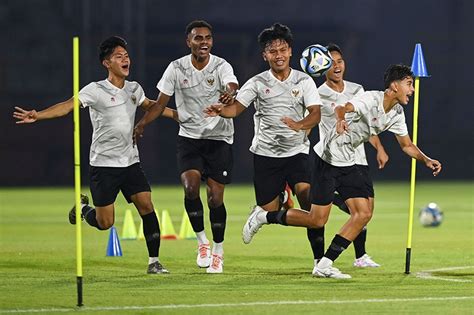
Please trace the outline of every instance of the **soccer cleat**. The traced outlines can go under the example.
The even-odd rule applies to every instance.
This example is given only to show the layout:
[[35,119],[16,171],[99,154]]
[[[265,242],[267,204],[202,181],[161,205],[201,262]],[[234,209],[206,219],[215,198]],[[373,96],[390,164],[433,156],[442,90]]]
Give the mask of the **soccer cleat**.
[[210,244],[208,243],[206,244],[199,244],[198,249],[197,260],[196,260],[198,267],[202,268],[206,268],[210,266],[211,262],[211,253]]
[[[76,224],[76,212],[75,205],[69,212],[69,222],[74,225]],[[87,196],[88,195],[82,194],[80,195],[81,203],[81,209],[82,209],[84,205],[88,205],[89,204],[89,200]],[[84,217],[82,213],[81,214],[81,220],[84,220]]]
[[243,228],[242,233],[242,237],[243,241],[245,244],[249,244],[254,236],[262,226],[263,224],[264,223],[258,221],[258,215],[266,211],[257,205],[253,207],[253,208]]
[[147,272],[147,274],[166,274],[170,272],[165,268],[163,266],[159,261],[157,261],[148,265]]
[[207,273],[222,273],[223,271],[223,263],[224,265],[223,255],[213,254],[212,253],[212,258],[211,263],[209,266],[206,270]]
[[380,267],[380,264],[377,263],[373,261],[371,257],[366,254],[365,254],[359,258],[356,258],[354,261],[353,266],[356,267],[364,268],[369,267]]
[[316,265],[313,270],[312,275],[315,277],[325,278],[344,279],[349,279],[352,277],[351,276],[347,274],[343,274],[340,270],[334,267],[330,266],[326,268],[320,268]]

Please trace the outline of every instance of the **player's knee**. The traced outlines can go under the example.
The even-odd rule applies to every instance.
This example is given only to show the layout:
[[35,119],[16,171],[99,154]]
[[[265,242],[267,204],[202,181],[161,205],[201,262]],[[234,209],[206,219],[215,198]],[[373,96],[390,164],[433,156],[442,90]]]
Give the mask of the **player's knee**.
[[328,215],[324,213],[314,212],[316,211],[311,211],[310,214],[310,222],[311,228],[319,228],[324,227],[328,220]]
[[189,183],[184,185],[184,189],[185,197],[188,199],[193,200],[198,198],[199,196],[199,185]]
[[371,220],[372,216],[372,211],[369,209],[364,209],[366,210],[357,211],[357,212],[353,214],[354,219],[359,223],[364,226]]
[[97,218],[98,226],[99,224],[99,229],[104,230],[106,230],[112,227],[114,223],[114,219],[113,217],[111,218],[107,217],[103,217],[101,218]]
[[223,196],[220,194],[216,193],[212,193],[210,194],[209,194],[207,202],[208,202],[208,206],[211,208],[216,208],[223,204]]

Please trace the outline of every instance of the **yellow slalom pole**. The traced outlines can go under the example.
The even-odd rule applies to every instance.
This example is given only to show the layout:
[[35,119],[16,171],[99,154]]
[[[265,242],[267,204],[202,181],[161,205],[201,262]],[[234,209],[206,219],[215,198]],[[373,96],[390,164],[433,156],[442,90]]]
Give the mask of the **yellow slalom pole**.
[[78,97],[79,89],[79,38],[74,36],[73,41],[73,83],[74,105],[73,117],[74,121],[74,164],[75,186],[75,198],[76,220],[76,256],[77,278],[77,306],[83,306],[82,289],[82,236],[81,225],[82,221],[81,216],[81,200],[80,196],[81,192],[81,182],[80,159],[80,124],[79,101]]
[[[406,255],[405,274],[410,274],[410,260],[411,256],[412,236],[413,228],[414,206],[415,191],[416,173],[416,159],[412,158],[411,161],[411,172],[410,191],[409,204],[408,227],[408,235],[407,242]],[[415,80],[414,104],[413,125],[413,138],[412,140],[415,145],[417,145],[418,128],[418,119],[419,97],[419,77],[416,77]]]

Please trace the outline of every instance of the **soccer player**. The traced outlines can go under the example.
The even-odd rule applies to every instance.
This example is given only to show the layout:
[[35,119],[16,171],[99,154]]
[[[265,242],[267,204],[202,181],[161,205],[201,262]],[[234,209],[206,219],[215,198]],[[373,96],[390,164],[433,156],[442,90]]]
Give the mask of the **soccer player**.
[[[140,107],[145,110],[150,108],[154,102],[145,97],[142,87],[136,82],[127,81],[126,78],[129,74],[131,61],[127,51],[127,43],[121,37],[113,36],[103,41],[99,48],[99,57],[101,64],[108,70],[108,77],[104,80],[91,83],[81,89],[78,96],[81,107],[88,107],[93,128],[92,143],[90,149],[90,188],[95,208],[88,206],[88,197],[82,194],[81,199],[82,206],[81,216],[90,225],[100,230],[108,230],[114,223],[115,200],[120,190],[127,201],[135,205],[143,221],[143,230],[149,255],[147,274],[162,274],[168,272],[159,261],[160,235],[160,226],[151,199],[151,190],[148,182],[140,165],[137,147],[132,144],[133,138],[133,130],[136,108]],[[32,123],[37,121],[65,116],[73,110],[74,104],[73,98],[56,104],[41,111],[31,110],[25,110],[19,107],[15,107],[14,118],[18,119],[17,124]],[[76,224],[76,219],[75,207],[69,213],[70,224]]]
[[[391,65],[386,71],[384,77],[385,91],[368,91],[342,105],[337,105],[334,110],[336,115],[336,124],[314,148],[316,154],[311,189],[312,206],[310,212],[292,209],[285,211],[278,210],[277,214],[286,225],[314,228],[321,228],[327,222],[335,191],[339,193],[350,209],[350,217],[335,236],[324,255],[313,270],[313,275],[317,277],[346,279],[352,276],[343,273],[333,266],[333,263],[358,235],[371,219],[372,211],[369,200],[369,194],[365,179],[356,163],[354,149],[363,143],[369,141],[370,136],[388,130],[395,134],[402,150],[411,157],[421,161],[433,171],[433,175],[437,176],[442,168],[441,163],[425,155],[417,146],[413,144],[408,133],[402,105],[407,105],[414,90],[413,85],[413,74],[408,66],[402,65]],[[267,219],[266,211],[256,205],[243,228],[243,236],[250,241],[263,224],[274,223]],[[346,122],[346,113],[354,113],[352,117],[347,118],[351,120]]]
[[[321,121],[319,125],[319,130],[320,140],[324,139],[326,135],[336,123],[336,117],[334,111],[334,104],[344,104],[353,98],[362,94],[364,90],[362,86],[358,84],[344,80],[345,66],[345,62],[342,51],[338,45],[330,44],[326,47],[331,54],[333,60],[333,64],[326,74],[326,81],[318,88],[323,104],[321,111]],[[366,184],[369,195],[369,202],[372,213],[374,206],[374,190],[372,180],[369,173],[369,169],[363,143],[354,149],[355,157],[355,163],[359,168]],[[367,255],[365,247],[368,228],[364,227],[360,234],[354,239],[353,243],[355,251],[355,260],[353,264],[356,267],[379,267],[380,265],[375,262]],[[311,243],[315,260],[315,265],[323,257],[324,251],[324,227],[314,231],[319,236],[311,238],[317,241]],[[388,156],[385,151],[378,137],[379,136],[371,136],[369,141],[377,151],[377,159],[379,166],[379,170],[383,168],[388,160]],[[349,209],[339,193],[335,193],[333,203],[346,213],[350,214]]]
[[[320,121],[320,110],[321,102],[316,85],[310,76],[300,71],[290,68],[289,64],[292,53],[292,47],[293,37],[290,29],[285,25],[277,23],[265,29],[257,37],[262,50],[262,56],[269,66],[268,70],[254,76],[245,83],[240,90],[234,102],[226,105],[214,104],[207,108],[206,112],[209,116],[236,117],[253,103],[256,111],[254,116],[255,132],[250,150],[253,154],[254,164],[254,185],[257,205],[261,206],[267,222],[286,224],[285,217],[278,211],[280,202],[279,195],[288,183],[296,194],[299,202],[303,209],[310,210],[310,183],[308,162],[309,146],[306,130],[313,128]],[[248,243],[249,239],[244,235],[243,242]]]
[[[227,214],[223,199],[225,186],[231,182],[233,161],[232,148],[234,129],[232,120],[220,117],[205,118],[202,110],[210,104],[218,102],[227,103],[232,100],[238,88],[238,82],[231,66],[226,60],[211,54],[213,44],[212,27],[207,21],[197,20],[188,24],[185,31],[187,44],[191,53],[170,63],[157,85],[160,92],[155,106],[151,108],[137,124],[135,130],[135,138],[143,136],[144,127],[159,116],[174,94],[180,128],[177,140],[177,159],[182,184],[184,188],[184,202],[185,208],[198,241],[197,265],[202,268],[206,268],[207,273],[223,273],[223,245]],[[213,239],[212,251],[204,229],[203,206],[200,196],[200,181],[205,179],[207,186],[207,199]]]

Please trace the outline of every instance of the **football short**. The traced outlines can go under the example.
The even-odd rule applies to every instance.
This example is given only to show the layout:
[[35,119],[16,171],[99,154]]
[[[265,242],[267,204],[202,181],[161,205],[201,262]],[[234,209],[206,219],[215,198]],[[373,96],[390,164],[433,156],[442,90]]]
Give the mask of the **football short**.
[[152,191],[139,162],[132,165],[127,167],[100,167],[90,166],[90,188],[93,201],[95,206],[106,206],[114,203],[120,190],[128,203],[131,203],[131,196],[139,192]]
[[294,192],[296,183],[310,183],[309,169],[308,164],[308,154],[301,153],[293,156],[281,158],[269,157],[254,154],[254,185],[257,205],[262,206],[274,200],[284,190],[287,182]]
[[315,161],[312,174],[311,187],[311,199],[312,204],[321,205],[328,205],[332,203],[334,196],[334,192],[339,193],[344,200],[352,198],[369,198],[369,193],[367,186],[366,179],[360,167],[356,165],[343,167],[339,167],[331,165],[323,160],[317,155],[315,155]]
[[372,178],[371,178],[369,170],[369,166],[365,165],[356,165],[358,166],[364,178],[364,181],[370,198],[374,198],[375,194],[374,195],[374,190]]
[[177,138],[177,156],[178,170],[180,174],[186,171],[194,169],[200,171],[203,180],[210,178],[222,184],[230,184],[232,177],[233,157],[232,146],[224,141],[204,139],[195,139],[179,136]]

